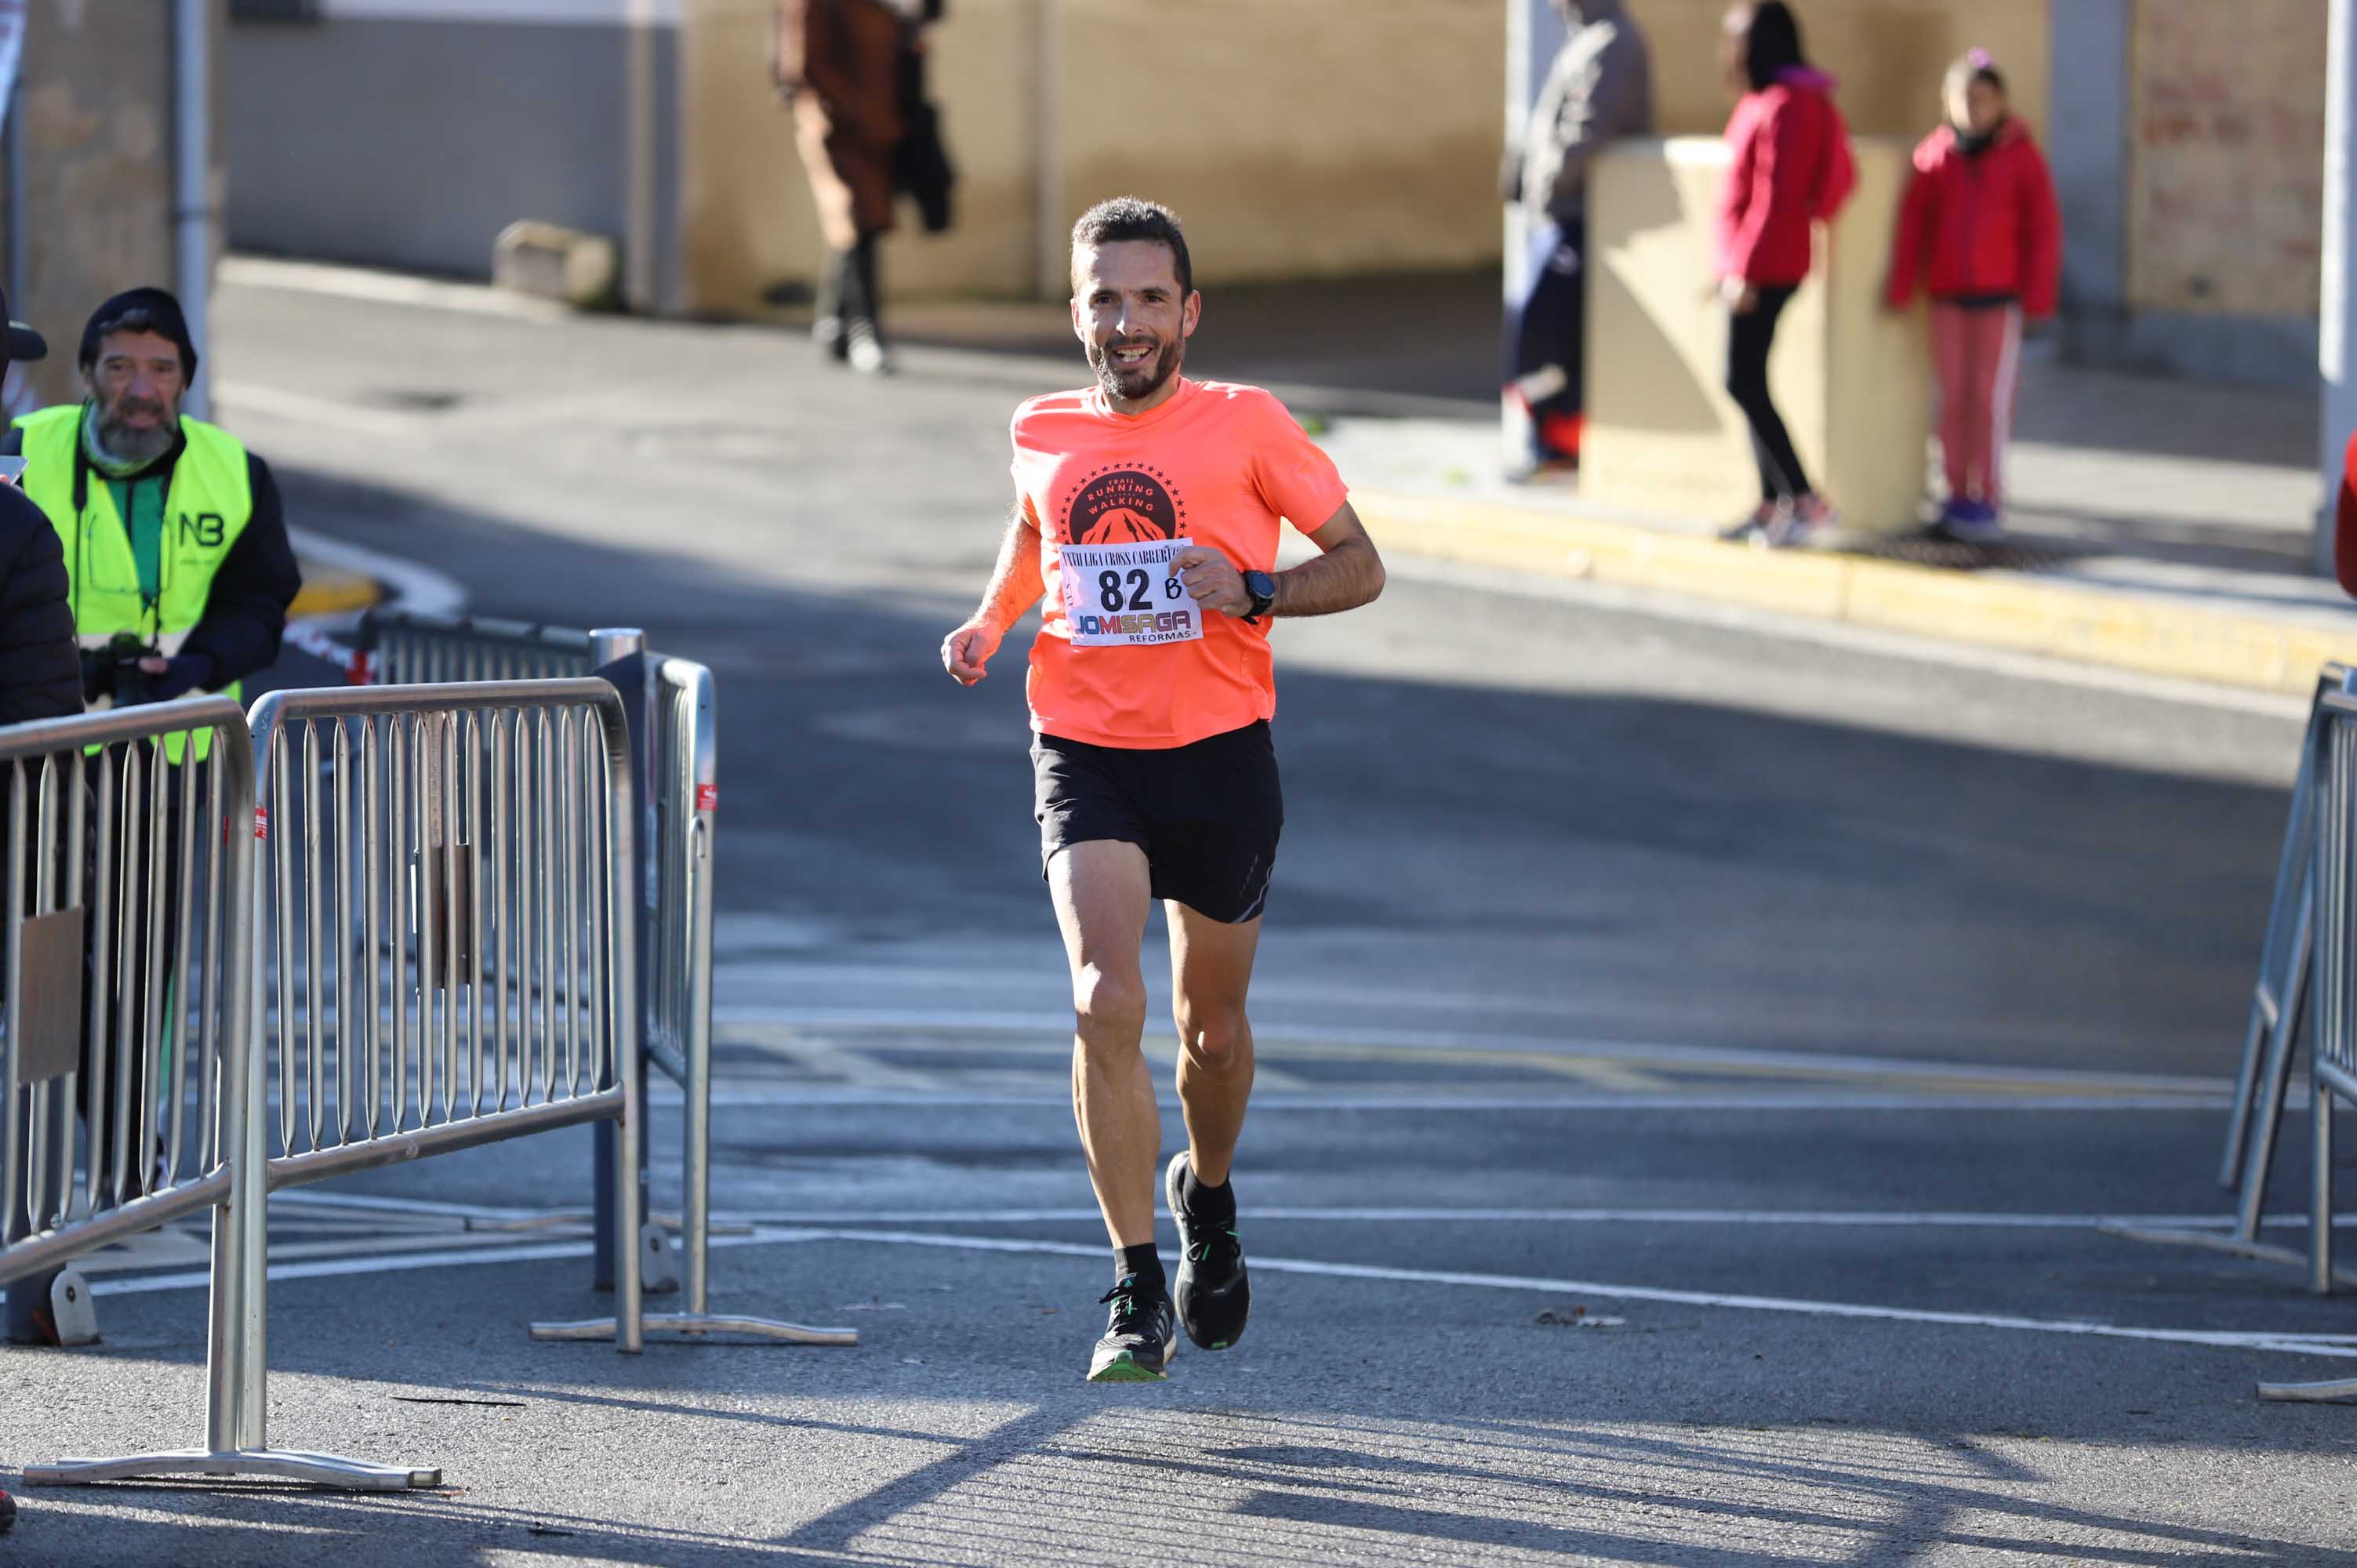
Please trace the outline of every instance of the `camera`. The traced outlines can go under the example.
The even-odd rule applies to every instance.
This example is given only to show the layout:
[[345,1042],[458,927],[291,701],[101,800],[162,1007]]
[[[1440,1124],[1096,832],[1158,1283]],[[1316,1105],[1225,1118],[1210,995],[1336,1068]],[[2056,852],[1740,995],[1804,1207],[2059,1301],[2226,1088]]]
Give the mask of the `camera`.
[[140,668],[140,660],[161,655],[159,647],[131,632],[117,632],[104,648],[85,650],[81,652],[83,692],[87,702],[108,698],[117,706],[136,705],[153,701],[153,676]]

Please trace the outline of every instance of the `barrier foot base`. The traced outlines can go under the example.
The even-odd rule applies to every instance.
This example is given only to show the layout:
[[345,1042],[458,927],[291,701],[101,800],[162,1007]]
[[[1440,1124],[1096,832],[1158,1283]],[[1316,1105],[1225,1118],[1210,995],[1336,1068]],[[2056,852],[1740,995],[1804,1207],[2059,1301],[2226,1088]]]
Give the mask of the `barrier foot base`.
[[[812,1327],[753,1316],[680,1313],[645,1313],[640,1319],[645,1332],[678,1335],[692,1342],[701,1342],[707,1335],[732,1334],[806,1345],[856,1347],[860,1343],[856,1329]],[[612,1341],[618,1328],[614,1318],[590,1320],[533,1323],[530,1326],[531,1338],[540,1341]]]
[[2300,1383],[2261,1383],[2256,1387],[2260,1400],[2286,1402],[2330,1402],[2357,1401],[2357,1378],[2326,1381]]
[[[2095,1228],[2100,1233],[2144,1242],[2198,1248],[2266,1262],[2306,1267],[2310,1262],[2306,1251],[2289,1247],[2242,1239],[2233,1234],[2170,1229],[2156,1229],[2103,1223]],[[2336,1282],[2357,1286],[2357,1271],[2337,1268],[2332,1271]]]
[[438,1487],[442,1485],[440,1469],[387,1466],[335,1455],[275,1449],[219,1452],[195,1449],[116,1458],[64,1458],[47,1465],[27,1466],[21,1475],[27,1486],[68,1486],[188,1475],[287,1480],[350,1490],[385,1491]]

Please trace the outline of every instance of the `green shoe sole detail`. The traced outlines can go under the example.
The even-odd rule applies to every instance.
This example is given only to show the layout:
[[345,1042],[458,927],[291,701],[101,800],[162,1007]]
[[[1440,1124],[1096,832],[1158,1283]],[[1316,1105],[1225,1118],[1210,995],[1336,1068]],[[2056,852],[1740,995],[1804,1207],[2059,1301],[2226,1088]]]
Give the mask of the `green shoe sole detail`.
[[1167,1372],[1154,1370],[1138,1362],[1130,1351],[1122,1351],[1107,1363],[1092,1369],[1086,1380],[1092,1382],[1130,1382],[1168,1380]]

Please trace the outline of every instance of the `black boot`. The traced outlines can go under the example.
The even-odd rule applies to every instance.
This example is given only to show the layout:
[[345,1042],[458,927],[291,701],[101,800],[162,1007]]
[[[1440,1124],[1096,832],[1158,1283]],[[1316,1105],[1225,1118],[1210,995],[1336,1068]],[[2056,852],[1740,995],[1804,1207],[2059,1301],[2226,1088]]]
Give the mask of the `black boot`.
[[877,236],[864,236],[847,257],[843,308],[845,354],[854,370],[869,374],[889,373],[893,367],[879,328],[877,302]]
[[844,317],[845,296],[856,286],[856,267],[853,252],[831,252],[819,278],[813,333],[815,343],[837,361],[847,360],[848,343]]

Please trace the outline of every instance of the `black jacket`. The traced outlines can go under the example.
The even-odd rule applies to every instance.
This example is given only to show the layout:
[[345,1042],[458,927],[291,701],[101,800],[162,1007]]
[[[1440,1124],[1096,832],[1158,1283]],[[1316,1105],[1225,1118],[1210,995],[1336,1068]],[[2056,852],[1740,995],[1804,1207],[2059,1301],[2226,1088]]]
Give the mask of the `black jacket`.
[[[210,585],[205,612],[179,651],[208,656],[214,665],[204,689],[217,690],[270,666],[277,657],[290,606],[301,585],[300,573],[286,531],[280,494],[267,464],[249,451],[248,461],[253,512],[247,526],[223,559]],[[131,476],[132,484],[160,483],[168,489],[172,473],[185,445],[185,438],[156,462]],[[11,427],[0,451],[13,454],[21,451],[22,430]],[[89,468],[85,482],[94,485],[106,483],[104,475]]]
[[13,486],[0,486],[0,725],[72,715],[82,711],[81,678],[62,547],[53,525],[37,505]]

